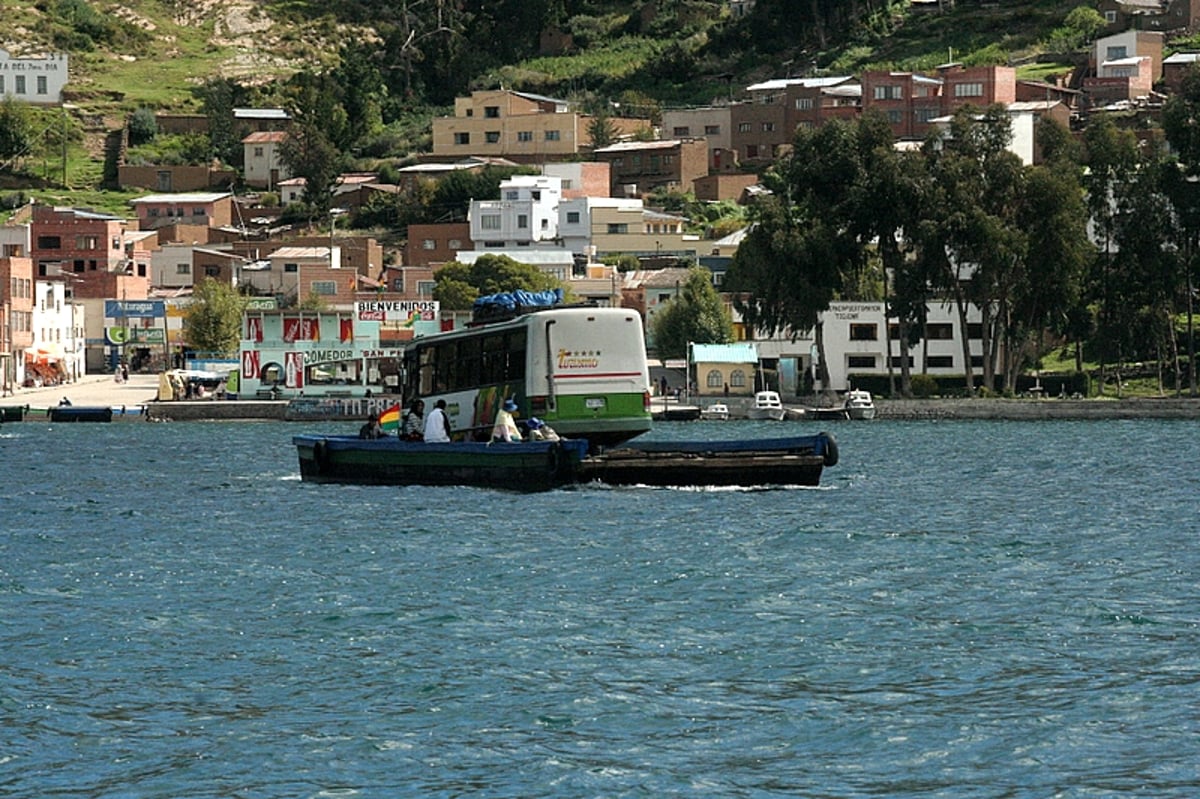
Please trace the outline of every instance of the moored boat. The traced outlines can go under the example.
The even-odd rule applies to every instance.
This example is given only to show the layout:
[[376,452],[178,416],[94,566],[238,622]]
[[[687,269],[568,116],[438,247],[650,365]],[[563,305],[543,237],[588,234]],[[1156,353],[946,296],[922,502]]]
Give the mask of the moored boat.
[[391,437],[369,440],[351,436],[298,435],[292,438],[298,453],[302,480],[311,482],[392,485],[447,485],[486,487],[522,491],[546,490],[578,481],[581,460],[589,448],[586,439],[503,443],[462,442],[446,443],[410,442]]
[[858,420],[869,420],[875,418],[876,410],[870,392],[859,389],[852,389],[847,394],[844,406],[848,418]]
[[723,403],[714,403],[700,411],[700,418],[706,420],[719,420],[723,421],[729,419],[729,409],[727,405]]
[[777,392],[767,390],[756,392],[753,406],[747,410],[747,418],[754,420],[770,420],[779,421],[784,419],[786,411]]

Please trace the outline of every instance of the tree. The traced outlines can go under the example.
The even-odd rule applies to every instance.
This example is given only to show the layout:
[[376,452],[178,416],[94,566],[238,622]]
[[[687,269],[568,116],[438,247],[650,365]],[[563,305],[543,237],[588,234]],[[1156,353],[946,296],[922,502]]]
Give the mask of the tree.
[[[897,319],[901,373],[901,395],[911,397],[911,374],[907,354],[925,329],[930,282],[921,268],[924,262],[913,258],[914,237],[922,209],[923,160],[895,150],[891,129],[885,117],[878,113],[868,113],[861,117],[856,127],[857,159],[860,168],[854,174],[850,201],[847,205],[848,223],[857,234],[860,246],[867,247],[873,242],[879,253],[884,284],[885,320]],[[885,326],[885,350],[888,354],[888,373],[892,376],[890,324]]]
[[145,144],[153,140],[158,134],[157,120],[153,110],[145,107],[140,107],[134,111],[130,118],[128,126],[129,142],[131,146]]
[[184,334],[189,345],[195,350],[223,355],[232,355],[238,351],[241,335],[242,316],[245,306],[245,299],[232,287],[208,277],[195,287],[192,303],[188,306],[183,320]]
[[614,143],[619,135],[615,124],[607,113],[603,113],[596,116],[589,122],[587,130],[591,145],[593,149],[600,149]]
[[1174,169],[1169,169],[1164,176],[1168,184],[1166,188],[1176,212],[1180,236],[1180,247],[1185,269],[1189,390],[1192,397],[1197,395],[1196,356],[1194,338],[1194,301],[1193,292],[1197,284],[1200,256],[1200,123],[1200,69],[1194,64],[1184,76],[1180,92],[1167,101],[1163,114],[1163,126],[1167,139],[1178,155]]
[[241,167],[244,161],[244,150],[234,126],[234,108],[250,104],[249,91],[234,80],[227,78],[217,78],[209,81],[196,90],[208,122],[208,134],[217,157],[225,163]]
[[664,310],[654,316],[652,331],[656,350],[662,358],[686,357],[689,343],[719,344],[733,342],[732,318],[712,284],[711,273],[706,268],[696,267],[689,270],[687,278],[678,296],[671,301]]
[[10,96],[6,96],[0,104],[0,168],[4,168],[29,152],[35,140],[31,118],[28,106],[15,100]]
[[[1100,249],[1089,273],[1089,290],[1092,303],[1096,310],[1096,329],[1099,352],[1100,391],[1103,392],[1107,356],[1115,352],[1119,361],[1121,325],[1115,322],[1116,315],[1120,314],[1119,282],[1114,272],[1114,258],[1116,246],[1116,225],[1119,212],[1119,197],[1136,172],[1137,144],[1131,132],[1118,130],[1109,118],[1102,117],[1090,124],[1085,133],[1086,164],[1088,168],[1083,178],[1087,208],[1100,242]],[[1117,386],[1120,393],[1120,371],[1117,371]]]
[[771,333],[789,328],[794,336],[812,329],[818,352],[818,379],[828,388],[828,374],[820,316],[844,285],[852,281],[865,264],[865,252],[847,221],[852,194],[850,188],[859,170],[852,124],[834,120],[814,130],[798,128],[791,152],[764,175],[764,182],[773,193],[755,205],[754,224],[736,253],[727,276],[725,290],[742,293],[734,302],[750,330]]
[[375,61],[376,48],[360,40],[354,40],[342,46],[338,65],[330,78],[340,88],[342,96],[341,104],[348,120],[349,143],[352,147],[382,129],[382,108],[387,96],[387,89]]
[[563,287],[559,281],[534,266],[518,262],[508,256],[485,254],[469,265],[456,262],[449,263],[440,268],[435,275],[434,299],[438,300],[442,307],[451,310],[469,310],[477,297],[498,293],[525,290],[534,292]]
[[1020,272],[1013,288],[1006,325],[1005,351],[1008,357],[1005,386],[1014,388],[1024,347],[1034,347],[1034,358],[1041,358],[1044,331],[1068,332],[1071,309],[1078,307],[1082,295],[1086,267],[1093,260],[1094,248],[1087,236],[1085,206],[1077,167],[1065,161],[1028,167],[1016,218],[1017,225],[1024,233],[1024,248],[1018,265]]
[[[934,229],[927,219],[924,230],[929,257],[937,261],[935,288],[954,298],[962,331],[968,330],[968,308],[973,305],[979,309],[984,386],[994,387],[996,359],[1018,274],[1018,264],[1025,245],[1015,219],[1024,175],[1019,159],[1006,149],[1011,138],[1011,123],[1003,106],[993,106],[982,113],[969,107],[958,110],[951,123],[949,138],[941,149],[927,146],[931,175],[941,191],[940,230]],[[968,336],[963,335],[963,353],[967,391],[975,391]],[[944,248],[944,255],[933,251],[938,246]]]
[[294,94],[293,120],[286,137],[280,144],[280,157],[293,176],[305,178],[304,202],[308,206],[310,217],[323,216],[330,205],[330,190],[336,177],[342,170],[346,152],[351,143],[350,128],[345,110],[338,100],[340,93],[336,84],[327,77],[305,72],[294,76],[290,87]]

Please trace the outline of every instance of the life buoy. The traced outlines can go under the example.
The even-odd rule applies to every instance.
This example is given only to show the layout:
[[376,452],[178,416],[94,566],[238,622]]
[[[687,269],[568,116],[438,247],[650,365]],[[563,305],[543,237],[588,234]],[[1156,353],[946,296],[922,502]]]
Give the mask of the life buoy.
[[824,455],[824,465],[828,467],[834,466],[838,463],[839,457],[839,452],[837,443],[834,437],[830,434],[826,433],[822,433],[826,440]]

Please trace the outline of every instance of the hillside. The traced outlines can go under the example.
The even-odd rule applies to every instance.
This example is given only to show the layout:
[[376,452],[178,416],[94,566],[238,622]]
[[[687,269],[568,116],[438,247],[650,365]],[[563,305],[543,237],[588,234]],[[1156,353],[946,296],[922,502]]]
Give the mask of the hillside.
[[[187,3],[158,0],[8,0],[2,46],[11,51],[65,50],[72,56],[72,94],[80,102],[125,109],[140,107],[181,110],[196,106],[195,88],[210,78],[227,78],[264,87],[301,69],[319,71],[335,63],[347,41],[376,51],[370,54],[385,70],[391,94],[401,90],[419,105],[444,105],[468,88],[498,84],[559,95],[640,92],[662,103],[702,102],[734,85],[789,71],[860,69],[873,64],[917,69],[945,61],[951,55],[961,60],[998,60],[1029,53],[1054,29],[1076,2],[1025,0],[983,4],[962,0],[945,14],[916,14],[903,3],[842,0],[800,4],[763,0],[746,20],[733,20],[724,4],[686,0],[642,4],[626,2],[566,2],[569,16],[553,11],[564,3],[505,0],[465,5],[478,8],[466,18],[401,19],[381,9],[402,4],[349,0],[335,4],[290,0],[197,0]],[[794,9],[798,5],[841,9],[822,16]],[[501,19],[504,5],[522,9],[516,20]],[[474,54],[463,50],[487,36],[487,47]],[[453,77],[434,73],[452,67],[458,70]],[[512,43],[499,36],[501,32],[514,33]]]
[[[69,98],[78,126],[68,132],[69,165],[62,165],[72,189],[100,185],[105,134],[124,125],[136,109],[195,113],[203,109],[202,89],[218,80],[241,86],[237,104],[290,105],[295,76],[336,74],[344,82],[367,72],[379,82],[371,97],[378,119],[370,141],[357,149],[378,158],[402,158],[427,148],[429,117],[445,112],[454,97],[476,88],[502,86],[568,98],[592,112],[619,107],[654,117],[665,106],[709,103],[763,78],[815,73],[851,73],[870,67],[926,69],[950,59],[973,63],[999,63],[1029,57],[1043,49],[1076,1],[1012,0],[999,4],[960,0],[944,13],[914,11],[908,3],[891,0],[760,0],[750,15],[734,19],[727,3],[708,0],[597,1],[593,0],[489,0],[455,4],[367,0],[192,0],[8,0],[2,46],[14,54],[65,50],[71,56]],[[57,183],[48,162],[61,152],[57,111],[41,111],[36,123],[44,140],[41,173],[49,184]]]

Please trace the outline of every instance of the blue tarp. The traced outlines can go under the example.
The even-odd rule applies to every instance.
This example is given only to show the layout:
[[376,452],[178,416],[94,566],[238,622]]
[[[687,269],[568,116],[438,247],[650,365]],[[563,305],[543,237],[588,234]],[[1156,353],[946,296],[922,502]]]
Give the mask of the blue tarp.
[[513,312],[521,308],[538,307],[549,307],[563,302],[563,289],[553,289],[537,292],[519,290],[483,296],[476,299],[473,307],[475,312],[495,313],[507,311]]

